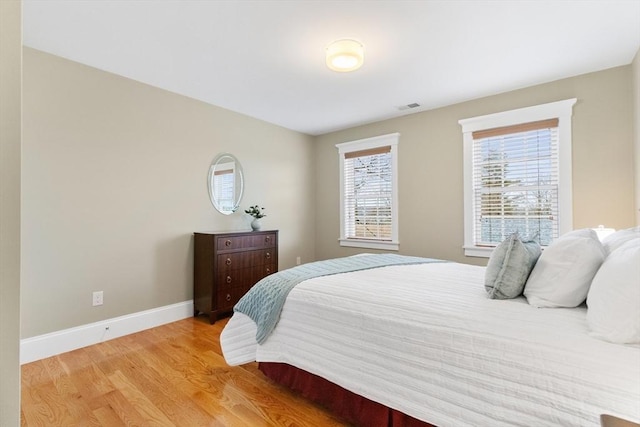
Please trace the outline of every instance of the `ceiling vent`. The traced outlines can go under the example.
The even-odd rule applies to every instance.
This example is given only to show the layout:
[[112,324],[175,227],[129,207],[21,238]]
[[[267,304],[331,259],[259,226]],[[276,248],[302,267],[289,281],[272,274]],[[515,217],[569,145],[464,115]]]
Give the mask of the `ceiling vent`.
[[398,110],[402,111],[415,108],[420,107],[420,104],[416,103],[413,103],[409,104],[401,106],[398,107]]

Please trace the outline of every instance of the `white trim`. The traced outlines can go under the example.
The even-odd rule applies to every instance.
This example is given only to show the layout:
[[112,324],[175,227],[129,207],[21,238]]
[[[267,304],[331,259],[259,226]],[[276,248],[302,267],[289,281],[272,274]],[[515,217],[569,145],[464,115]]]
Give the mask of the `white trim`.
[[109,340],[190,317],[194,314],[193,300],[182,302],[135,313],[80,326],[20,340],[20,365]]
[[552,118],[557,118],[565,116],[571,117],[572,113],[572,107],[578,100],[575,98],[533,106],[481,116],[459,120],[459,123],[462,127],[464,133],[493,128],[507,126]]
[[340,154],[361,150],[387,146],[393,146],[398,144],[400,133],[393,133],[384,135],[373,137],[337,144],[335,145],[338,149]]
[[[465,252],[465,256],[474,257],[478,257],[489,258],[494,249],[493,247],[468,246],[464,245],[463,248]],[[466,235],[466,228],[465,233]]]
[[489,257],[493,249],[475,246],[473,238],[473,147],[473,141],[472,132],[481,130],[507,126],[552,118],[558,118],[558,141],[559,159],[558,230],[560,235],[572,230],[573,226],[572,177],[572,130],[571,121],[573,105],[577,102],[576,98],[476,117],[459,120],[463,133],[464,212],[464,250],[466,256]]
[[[399,250],[399,224],[398,201],[398,149],[400,133],[389,134],[336,144],[339,152],[340,186],[340,236],[339,240],[340,246],[354,247],[376,249]],[[392,216],[391,235],[392,242],[373,240],[360,240],[348,239],[345,232],[344,197],[344,167],[345,153],[375,148],[385,146],[391,146],[392,174],[392,201],[391,212]]]
[[339,239],[340,245],[346,247],[352,247],[373,249],[392,250],[396,251],[399,250],[399,242],[395,241],[380,241],[376,240],[356,239],[348,239],[343,238]]

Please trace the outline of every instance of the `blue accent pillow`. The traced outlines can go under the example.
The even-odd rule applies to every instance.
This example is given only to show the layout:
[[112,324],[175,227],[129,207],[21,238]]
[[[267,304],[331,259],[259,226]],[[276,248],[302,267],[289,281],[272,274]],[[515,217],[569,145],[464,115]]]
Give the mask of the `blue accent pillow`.
[[485,288],[490,299],[511,299],[520,296],[523,292],[528,277],[534,266],[541,254],[541,249],[539,243],[534,240],[523,241],[519,238],[518,233],[513,233],[495,248],[490,257],[485,274]]

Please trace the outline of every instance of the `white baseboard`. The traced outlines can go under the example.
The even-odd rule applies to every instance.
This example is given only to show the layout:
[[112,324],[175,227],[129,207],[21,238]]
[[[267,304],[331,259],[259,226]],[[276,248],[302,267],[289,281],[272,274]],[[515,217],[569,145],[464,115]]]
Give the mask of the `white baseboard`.
[[20,340],[20,363],[24,364],[119,337],[193,316],[194,310],[192,300],[182,302],[139,312],[81,326]]

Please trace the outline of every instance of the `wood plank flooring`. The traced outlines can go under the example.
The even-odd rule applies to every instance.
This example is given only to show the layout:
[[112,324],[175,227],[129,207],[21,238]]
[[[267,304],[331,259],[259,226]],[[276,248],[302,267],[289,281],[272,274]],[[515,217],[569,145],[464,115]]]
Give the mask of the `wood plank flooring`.
[[208,426],[346,426],[327,411],[265,378],[255,363],[237,367],[228,367],[221,354],[219,335],[227,320],[222,320],[211,326],[205,316],[183,320],[31,363],[22,366],[21,427],[47,426],[183,426],[187,427]]

